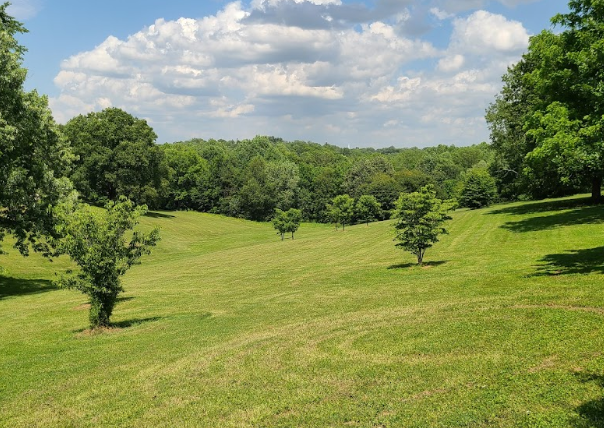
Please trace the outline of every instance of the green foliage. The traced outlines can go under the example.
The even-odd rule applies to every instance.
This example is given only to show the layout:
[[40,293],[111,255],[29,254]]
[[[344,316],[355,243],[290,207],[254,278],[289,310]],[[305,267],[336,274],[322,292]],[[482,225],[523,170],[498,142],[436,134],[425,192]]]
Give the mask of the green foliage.
[[69,121],[63,127],[63,131],[72,144],[73,150],[78,157],[71,178],[76,188],[85,199],[94,202],[101,202],[109,200],[117,200],[119,196],[125,196],[139,204],[146,204],[157,207],[166,172],[163,165],[163,152],[155,143],[157,136],[145,120],[141,120],[118,108],[109,108],[102,111],[77,116]]
[[377,219],[380,215],[382,210],[381,205],[374,196],[370,195],[362,195],[356,202],[356,215],[358,219],[369,224],[370,221]]
[[345,225],[351,223],[354,216],[354,212],[355,200],[346,194],[344,195],[339,195],[334,198],[331,203],[327,205],[327,210],[329,217],[334,224],[338,227],[338,223],[342,225],[342,229],[345,230]]
[[[81,206],[76,209],[67,209],[63,211],[63,222],[56,227],[61,238],[56,241],[56,255],[67,254],[78,265],[79,271],[76,275],[63,276],[57,282],[61,287],[79,290],[89,297],[91,306],[89,315],[90,327],[109,326],[110,318],[118,296],[123,290],[120,279],[143,255],[150,254],[150,247],[155,246],[159,238],[159,229],[155,228],[147,234],[132,230],[138,223],[138,217],[146,212],[146,206],[135,206],[131,201],[122,198],[119,202],[108,202],[104,211],[88,206]],[[131,235],[128,240],[126,234]]]
[[401,194],[396,204],[395,212],[396,222],[394,226],[396,235],[395,239],[400,242],[395,245],[408,251],[416,256],[419,266],[423,263],[425,251],[438,241],[438,236],[448,231],[442,226],[445,221],[451,219],[448,213],[454,205],[450,202],[437,199],[433,186],[425,186],[418,192]]
[[591,188],[593,200],[600,199],[602,179],[604,175],[604,142],[601,134],[604,124],[604,105],[601,101],[604,82],[604,72],[601,65],[604,58],[604,17],[602,1],[586,0],[577,0],[569,2],[569,12],[552,17],[552,23],[561,27],[560,32],[544,31],[531,38],[528,51],[523,58],[504,78],[504,90],[487,115],[487,119],[491,124],[491,131],[501,170],[513,170],[516,177],[513,181],[522,184],[535,196],[550,196]]
[[277,208],[275,211],[275,215],[272,221],[274,227],[278,232],[281,236],[281,240],[285,239],[284,238],[284,234],[290,232],[292,239],[294,239],[294,234],[298,229],[302,220],[302,214],[300,210],[292,208],[287,211],[283,211]]
[[460,206],[474,209],[478,208],[487,207],[495,201],[497,194],[496,184],[495,181],[486,168],[472,168],[466,172],[463,181],[461,191],[459,197],[459,202]]
[[42,238],[53,233],[55,220],[52,207],[59,203],[71,190],[71,183],[65,178],[71,159],[69,148],[52,117],[46,97],[38,95],[36,91],[26,92],[23,87],[27,72],[22,66],[23,54],[26,49],[17,42],[17,35],[27,32],[24,27],[5,12],[9,3],[0,4],[0,244],[7,232],[16,238],[15,245],[22,254],[28,255],[30,243],[36,251],[44,251],[48,249]]

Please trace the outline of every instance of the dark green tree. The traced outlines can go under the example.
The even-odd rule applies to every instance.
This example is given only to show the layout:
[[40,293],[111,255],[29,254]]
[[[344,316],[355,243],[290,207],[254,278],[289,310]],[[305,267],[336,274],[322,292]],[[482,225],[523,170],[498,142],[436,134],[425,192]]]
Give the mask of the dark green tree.
[[556,191],[560,193],[587,187],[591,189],[593,200],[600,200],[602,180],[604,173],[604,104],[601,100],[604,93],[604,69],[601,65],[604,60],[604,3],[599,0],[571,0],[569,4],[569,12],[552,17],[552,23],[560,27],[560,32],[544,31],[531,38],[529,48],[522,61],[508,73],[509,78],[504,80],[502,95],[491,112],[490,122],[497,125],[496,132],[516,131],[520,133],[518,137],[509,132],[517,148],[502,146],[508,159],[514,159],[512,151],[517,150],[516,158],[522,156],[522,171],[515,171],[534,184],[532,189],[544,189],[548,192],[539,196],[547,196]]
[[438,199],[432,185],[423,187],[419,192],[401,194],[396,204],[395,213],[396,221],[394,225],[395,231],[395,240],[400,241],[395,245],[408,251],[416,256],[418,265],[422,265],[426,249],[432,247],[438,240],[439,235],[448,232],[443,225],[445,221],[451,219],[448,213],[454,206],[451,202]]
[[472,168],[466,172],[462,182],[462,185],[459,197],[459,206],[475,209],[489,206],[495,201],[497,194],[497,190],[495,181],[486,168]]
[[71,178],[76,188],[85,199],[94,202],[101,202],[109,200],[116,200],[120,196],[125,196],[140,204],[144,203],[154,206],[157,202],[166,172],[162,167],[163,153],[155,143],[157,136],[145,120],[141,120],[118,108],[109,108],[102,111],[77,116],[64,125],[63,130],[72,145],[74,154],[78,156]]
[[120,279],[132,265],[137,264],[142,256],[150,253],[150,247],[155,246],[159,239],[159,231],[157,227],[147,234],[132,230],[138,223],[138,217],[146,213],[146,206],[135,206],[133,202],[123,199],[118,202],[109,202],[103,210],[86,206],[80,206],[74,210],[66,210],[63,214],[63,221],[56,227],[61,238],[55,242],[56,255],[67,254],[79,267],[79,273],[61,277],[57,282],[61,287],[78,290],[87,295],[90,300],[89,318],[91,327],[109,326],[112,313],[118,296],[123,290]]
[[48,106],[47,98],[39,95],[36,91],[26,92],[23,87],[27,72],[22,66],[23,55],[26,50],[15,37],[28,31],[21,24],[6,13],[8,3],[0,4],[0,244],[6,232],[12,234],[16,239],[16,247],[24,255],[28,254],[31,243],[35,250],[47,250],[43,237],[53,234],[55,220],[53,208],[71,191],[71,185],[66,176],[71,158],[68,145],[54,121]]

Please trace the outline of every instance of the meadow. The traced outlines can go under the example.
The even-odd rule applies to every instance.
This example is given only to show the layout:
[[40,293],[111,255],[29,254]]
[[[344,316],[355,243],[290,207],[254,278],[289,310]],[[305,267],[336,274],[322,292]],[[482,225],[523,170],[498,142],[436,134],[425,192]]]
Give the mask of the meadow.
[[0,427],[77,427],[84,426],[318,427],[604,427],[604,206],[590,206],[584,197],[498,205],[484,210],[457,210],[449,224],[450,233],[426,253],[425,266],[417,267],[413,256],[395,248],[391,221],[336,230],[330,225],[302,224],[294,240],[281,241],[271,225],[194,212],[154,212],[142,220],[142,227],[161,226],[162,242],[124,277],[124,292],[113,314],[113,329],[89,332],[85,295],[54,288],[50,279],[70,264],[64,259],[49,262],[36,254],[24,259],[14,250],[0,259],[5,271],[0,278]]

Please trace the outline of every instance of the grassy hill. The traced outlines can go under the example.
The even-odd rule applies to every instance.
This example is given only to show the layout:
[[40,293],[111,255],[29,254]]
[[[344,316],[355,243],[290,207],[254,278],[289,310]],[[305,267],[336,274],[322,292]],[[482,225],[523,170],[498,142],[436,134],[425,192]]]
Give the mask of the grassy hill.
[[68,265],[64,259],[51,263],[38,257],[0,256],[0,264],[9,270],[0,280],[0,426],[188,426],[227,427],[263,426],[442,427],[601,427],[604,420],[604,207],[584,205],[585,200],[577,198],[496,206],[487,210],[455,212],[449,234],[426,254],[427,267],[413,267],[414,257],[395,248],[391,222],[355,226],[337,232],[327,225],[302,225],[294,240],[281,241],[270,225],[189,212],[155,214],[144,219],[144,226],[160,225],[163,239],[152,255],[125,276],[125,292],[114,313],[115,329],[95,334],[87,332],[86,298],[77,292],[53,289],[48,279]]

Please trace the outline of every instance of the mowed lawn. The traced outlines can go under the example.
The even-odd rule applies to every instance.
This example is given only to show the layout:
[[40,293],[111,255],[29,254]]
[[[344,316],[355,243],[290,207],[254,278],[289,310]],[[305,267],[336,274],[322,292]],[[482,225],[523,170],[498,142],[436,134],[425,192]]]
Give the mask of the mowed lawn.
[[414,256],[394,248],[392,222],[353,226],[336,232],[331,225],[302,224],[294,240],[281,241],[270,225],[190,212],[160,213],[143,219],[143,226],[159,225],[162,229],[161,245],[123,278],[126,291],[113,313],[114,329],[92,334],[87,329],[86,297],[76,292],[54,289],[48,280],[69,265],[66,260],[47,261],[35,255],[23,259],[12,249],[0,262],[8,271],[0,279],[0,427],[100,426],[303,427],[600,427],[604,426],[604,207],[586,205],[585,199],[571,199],[503,205],[476,211],[458,210],[449,224],[450,233],[426,253],[427,266],[414,267]]

